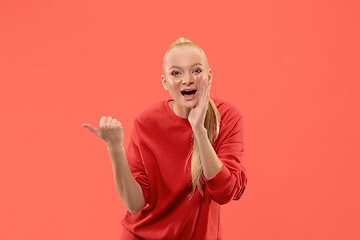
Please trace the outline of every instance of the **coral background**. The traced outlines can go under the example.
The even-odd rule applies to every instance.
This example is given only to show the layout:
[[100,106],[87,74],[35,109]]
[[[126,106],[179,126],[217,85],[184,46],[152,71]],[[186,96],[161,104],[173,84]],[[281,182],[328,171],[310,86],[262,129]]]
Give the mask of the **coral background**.
[[244,115],[245,131],[245,153],[243,161],[249,176],[247,188],[239,201],[232,201],[221,207],[221,218],[225,240],[246,240],[275,239],[279,240],[360,239],[359,221],[360,217],[360,116],[359,112],[360,64],[359,1],[304,1],[266,0],[244,1],[233,0],[217,1],[71,1],[20,0],[0,2],[0,78],[1,82],[0,109],[2,130],[0,136],[1,155],[0,182],[0,239],[119,239],[122,229],[121,221],[127,210],[116,192],[111,163],[105,142],[80,125],[87,122],[97,127],[101,116],[112,116],[123,122],[126,147],[135,115],[153,103],[171,97],[161,84],[162,58],[169,45],[179,37],[186,37],[202,47],[206,54],[213,72],[213,81],[210,95],[229,101],[239,107]]

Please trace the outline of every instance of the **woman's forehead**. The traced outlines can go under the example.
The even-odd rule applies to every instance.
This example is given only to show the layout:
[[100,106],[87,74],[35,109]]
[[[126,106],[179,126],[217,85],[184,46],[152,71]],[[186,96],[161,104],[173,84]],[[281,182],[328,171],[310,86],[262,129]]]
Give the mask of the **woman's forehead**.
[[178,65],[178,66],[182,65],[193,64],[194,62],[198,62],[204,64],[204,57],[201,51],[195,47],[175,47],[169,51],[167,56],[166,59],[167,65]]

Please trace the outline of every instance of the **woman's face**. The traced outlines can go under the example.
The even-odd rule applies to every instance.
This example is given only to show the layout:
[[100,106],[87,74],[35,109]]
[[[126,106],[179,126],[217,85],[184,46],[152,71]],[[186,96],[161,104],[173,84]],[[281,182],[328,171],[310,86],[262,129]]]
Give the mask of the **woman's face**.
[[196,106],[198,99],[197,91],[194,95],[181,94],[184,89],[189,89],[196,90],[198,78],[196,78],[200,75],[202,79],[205,75],[211,83],[211,69],[209,69],[205,56],[201,53],[199,49],[195,47],[175,47],[169,52],[164,61],[164,73],[162,76],[162,82],[165,89],[169,91],[170,95],[174,99],[173,110],[179,117],[187,118],[190,110]]

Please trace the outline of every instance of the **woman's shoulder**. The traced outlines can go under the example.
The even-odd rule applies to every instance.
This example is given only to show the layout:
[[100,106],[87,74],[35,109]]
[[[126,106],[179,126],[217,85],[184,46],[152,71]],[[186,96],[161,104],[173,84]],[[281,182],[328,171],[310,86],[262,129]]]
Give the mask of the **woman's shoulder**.
[[150,125],[153,121],[156,122],[160,120],[159,118],[163,115],[163,110],[164,100],[160,100],[162,101],[158,101],[145,105],[144,106],[143,110],[142,110],[137,114],[135,116],[135,121],[136,121],[141,124],[145,124],[145,123],[149,124],[150,122]]
[[242,111],[238,104],[236,103],[231,102],[227,100],[221,99],[217,97],[211,97],[220,114],[222,120],[229,120],[234,119],[235,121],[243,117]]

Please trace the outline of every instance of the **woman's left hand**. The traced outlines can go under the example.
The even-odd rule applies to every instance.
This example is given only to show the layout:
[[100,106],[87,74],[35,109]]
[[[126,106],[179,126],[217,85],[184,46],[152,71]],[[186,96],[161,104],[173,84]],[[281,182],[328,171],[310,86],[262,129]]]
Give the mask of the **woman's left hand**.
[[197,103],[195,107],[191,110],[188,117],[188,121],[189,121],[192,127],[193,131],[203,128],[206,114],[209,104],[209,100],[211,84],[209,84],[208,77],[204,77],[203,79],[201,75],[199,75],[196,80],[197,88]]

